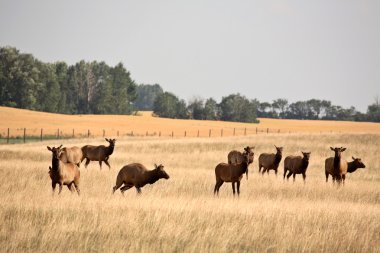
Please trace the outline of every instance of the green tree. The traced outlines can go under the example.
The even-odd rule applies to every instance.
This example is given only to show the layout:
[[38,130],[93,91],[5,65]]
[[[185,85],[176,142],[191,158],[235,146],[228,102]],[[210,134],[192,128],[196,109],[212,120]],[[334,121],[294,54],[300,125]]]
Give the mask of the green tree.
[[148,84],[141,84],[136,87],[136,91],[137,97],[135,101],[134,100],[134,105],[137,109],[142,110],[153,110],[153,108],[154,102],[157,96],[158,95],[163,93],[163,90],[159,84],[150,85]]

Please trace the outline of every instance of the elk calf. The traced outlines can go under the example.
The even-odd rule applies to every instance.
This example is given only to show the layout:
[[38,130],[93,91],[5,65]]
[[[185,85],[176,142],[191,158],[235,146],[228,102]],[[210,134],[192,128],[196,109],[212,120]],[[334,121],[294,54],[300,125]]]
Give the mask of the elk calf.
[[283,147],[279,147],[275,146],[277,152],[275,153],[277,154],[271,153],[264,153],[259,156],[259,172],[261,172],[261,168],[264,168],[262,172],[262,175],[264,175],[265,171],[269,174],[269,170],[274,170],[276,175],[277,175],[279,164],[282,158],[282,155]]
[[248,173],[249,157],[249,155],[250,154],[246,153],[243,155],[243,159],[242,163],[236,164],[232,164],[220,163],[215,167],[215,171],[216,183],[214,189],[214,195],[219,193],[220,188],[224,182],[231,182],[232,184],[233,195],[235,195],[235,182],[237,185],[237,190],[238,196],[240,193],[240,182],[244,173]]
[[52,152],[52,165],[49,169],[49,174],[52,181],[52,185],[53,195],[55,190],[56,184],[59,184],[59,194],[61,193],[63,184],[67,186],[72,193],[73,192],[72,185],[74,185],[79,196],[80,194],[79,184],[80,180],[80,173],[79,169],[76,164],[70,163],[66,163],[60,160],[60,156],[62,151],[61,148],[62,144],[61,146],[56,148],[47,146],[47,149]]
[[353,161],[349,162],[348,162],[347,166],[348,164],[347,171],[348,173],[352,173],[356,171],[359,168],[364,168],[366,167],[364,163],[362,162],[361,158],[355,158],[352,156]]
[[73,147],[65,147],[61,149],[61,151],[60,160],[66,163],[73,163],[77,165],[79,168],[83,157],[83,153],[81,149],[81,148],[75,146]]
[[115,145],[116,139],[109,139],[105,138],[106,141],[109,142],[109,146],[107,147],[103,145],[98,146],[86,145],[81,148],[81,149],[83,153],[82,162],[85,158],[86,160],[85,167],[87,168],[88,164],[92,161],[99,161],[100,169],[102,169],[102,162],[104,161],[109,168],[110,170],[111,166],[108,162],[109,156],[113,153]]
[[139,163],[133,163],[123,167],[119,172],[116,180],[116,184],[113,188],[113,193],[123,185],[125,185],[119,190],[124,194],[125,191],[133,187],[137,188],[136,189],[138,194],[142,193],[141,192],[141,188],[147,184],[152,184],[162,178],[169,179],[169,175],[164,171],[164,166],[160,164],[158,167],[155,163],[155,169],[149,170],[143,165]]
[[287,156],[284,161],[284,174],[283,176],[285,180],[285,177],[288,170],[289,172],[287,176],[287,180],[289,177],[293,175],[293,181],[294,183],[296,174],[302,174],[304,182],[305,182],[306,176],[306,171],[308,167],[309,163],[310,156],[310,152],[302,152],[303,156],[304,157],[298,156]]

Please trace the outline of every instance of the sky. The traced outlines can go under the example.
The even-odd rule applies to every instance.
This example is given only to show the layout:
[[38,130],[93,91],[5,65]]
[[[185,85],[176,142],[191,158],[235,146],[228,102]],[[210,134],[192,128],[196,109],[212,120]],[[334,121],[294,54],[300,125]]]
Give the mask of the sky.
[[329,100],[334,104],[345,107],[354,106],[363,113],[380,93],[380,0],[347,0],[289,1],[199,0],[184,1],[180,0],[90,1],[67,0],[63,1],[41,0],[0,0],[0,46],[10,46],[18,48],[22,53],[28,53],[45,62],[64,61],[71,65],[81,60],[92,61],[103,61],[113,66],[121,61],[137,84],[160,84],[164,90],[169,91],[186,100],[196,97],[212,97],[218,101],[224,96],[235,93],[239,93],[251,99],[270,102],[278,98],[286,98],[291,102],[307,100],[313,98]]

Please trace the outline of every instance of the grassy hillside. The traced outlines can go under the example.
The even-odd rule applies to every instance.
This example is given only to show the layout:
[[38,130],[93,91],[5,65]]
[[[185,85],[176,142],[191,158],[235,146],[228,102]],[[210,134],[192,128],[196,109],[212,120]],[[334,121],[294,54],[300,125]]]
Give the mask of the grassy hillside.
[[45,135],[56,135],[59,128],[61,135],[71,136],[74,128],[76,136],[81,135],[86,136],[89,129],[92,136],[101,136],[104,129],[107,136],[116,136],[118,131],[120,135],[130,134],[133,130],[133,135],[146,135],[147,131],[149,135],[161,133],[164,136],[168,136],[174,133],[174,136],[184,136],[186,131],[186,136],[197,136],[199,131],[199,136],[208,136],[211,128],[211,136],[220,136],[223,128],[223,136],[232,136],[235,128],[235,135],[244,135],[245,128],[248,135],[256,133],[256,128],[265,133],[268,127],[270,132],[295,133],[380,133],[380,123],[352,122],[332,121],[290,120],[269,119],[261,118],[259,124],[237,123],[232,122],[212,121],[168,119],[152,117],[150,112],[142,112],[140,116],[102,115],[67,115],[55,114],[19,109],[4,107],[0,107],[0,135],[6,136],[9,127],[11,136],[19,136],[23,135],[23,128],[27,128],[27,135],[32,135],[39,136],[42,127]]
[[[97,163],[92,161],[88,169],[81,168],[81,196],[73,195],[65,188],[60,196],[51,196],[51,184],[47,168],[51,162],[51,153],[46,149],[46,145],[59,145],[56,141],[18,145],[0,145],[0,221],[0,247],[5,252],[214,252],[380,252],[380,161],[378,157],[380,150],[380,134],[271,134],[244,137],[171,139],[167,138],[118,138],[114,153],[109,160],[112,166],[110,171],[107,167],[100,171]],[[245,145],[256,145],[255,160],[251,168],[248,182],[243,176],[240,199],[232,196],[231,184],[223,184],[219,198],[212,196],[215,182],[214,169],[219,162],[226,161],[228,151],[236,148],[240,150]],[[298,174],[295,183],[282,181],[283,162],[280,165],[280,175],[276,178],[273,172],[265,176],[258,175],[257,158],[261,152],[274,152],[273,144],[284,147],[284,155],[298,154],[302,151],[311,151],[311,158],[305,186]],[[111,194],[117,173],[122,166],[132,162],[140,162],[153,169],[153,163],[163,163],[171,178],[142,188],[142,195],[137,197],[135,189],[128,190],[124,197],[118,192]],[[333,155],[328,146],[343,146],[348,148],[342,155],[348,160],[353,155],[362,158],[367,167],[347,176],[345,187],[336,188],[330,182],[326,185],[323,167],[324,159]],[[62,140],[64,145],[104,144],[102,138]],[[85,119],[98,118],[115,118],[111,116],[86,116]],[[80,119],[80,116],[61,116],[73,119]],[[45,114],[47,118],[60,116]],[[144,118],[126,116],[125,119]]]

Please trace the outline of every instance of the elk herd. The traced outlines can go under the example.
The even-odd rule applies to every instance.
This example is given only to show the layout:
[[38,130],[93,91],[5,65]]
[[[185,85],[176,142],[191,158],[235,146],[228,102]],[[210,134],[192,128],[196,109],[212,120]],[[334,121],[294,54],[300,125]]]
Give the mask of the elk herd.
[[[114,150],[116,139],[104,139],[110,144],[107,146],[102,145],[98,146],[86,145],[81,148],[77,147],[51,147],[47,146],[47,149],[52,152],[52,164],[49,168],[49,173],[52,183],[53,195],[57,184],[59,185],[59,195],[65,184],[71,192],[76,192],[80,195],[80,172],[79,168],[82,161],[86,159],[85,166],[86,168],[91,161],[98,161],[101,170],[103,161],[110,169],[111,167],[108,161]],[[246,146],[242,152],[234,150],[227,154],[228,163],[219,163],[215,168],[215,175],[216,181],[214,189],[214,194],[218,195],[220,188],[225,181],[232,184],[233,195],[240,194],[240,182],[245,173],[248,181],[248,169],[254,160],[254,147]],[[149,170],[143,165],[139,163],[132,163],[121,168],[117,176],[115,185],[113,188],[113,193],[120,188],[121,193],[135,186],[137,193],[141,193],[141,188],[147,184],[152,184],[161,179],[169,179],[169,175],[166,173],[162,164],[156,165],[154,169]],[[344,185],[346,174],[354,172],[359,168],[366,168],[360,158],[352,157],[353,161],[348,162],[342,157],[342,153],[347,149],[342,147],[329,148],[334,152],[334,156],[330,157],[325,160],[325,169],[326,183],[331,174],[333,182]],[[302,156],[289,155],[284,159],[283,166],[284,170],[283,179],[288,179],[293,175],[293,183],[297,174],[301,174],[305,183],[306,177],[306,173],[309,163],[311,152],[301,152]],[[276,153],[261,153],[258,160],[259,171],[264,177],[265,171],[269,176],[269,171],[273,169],[277,177],[278,170],[283,154],[283,147],[276,147]]]

